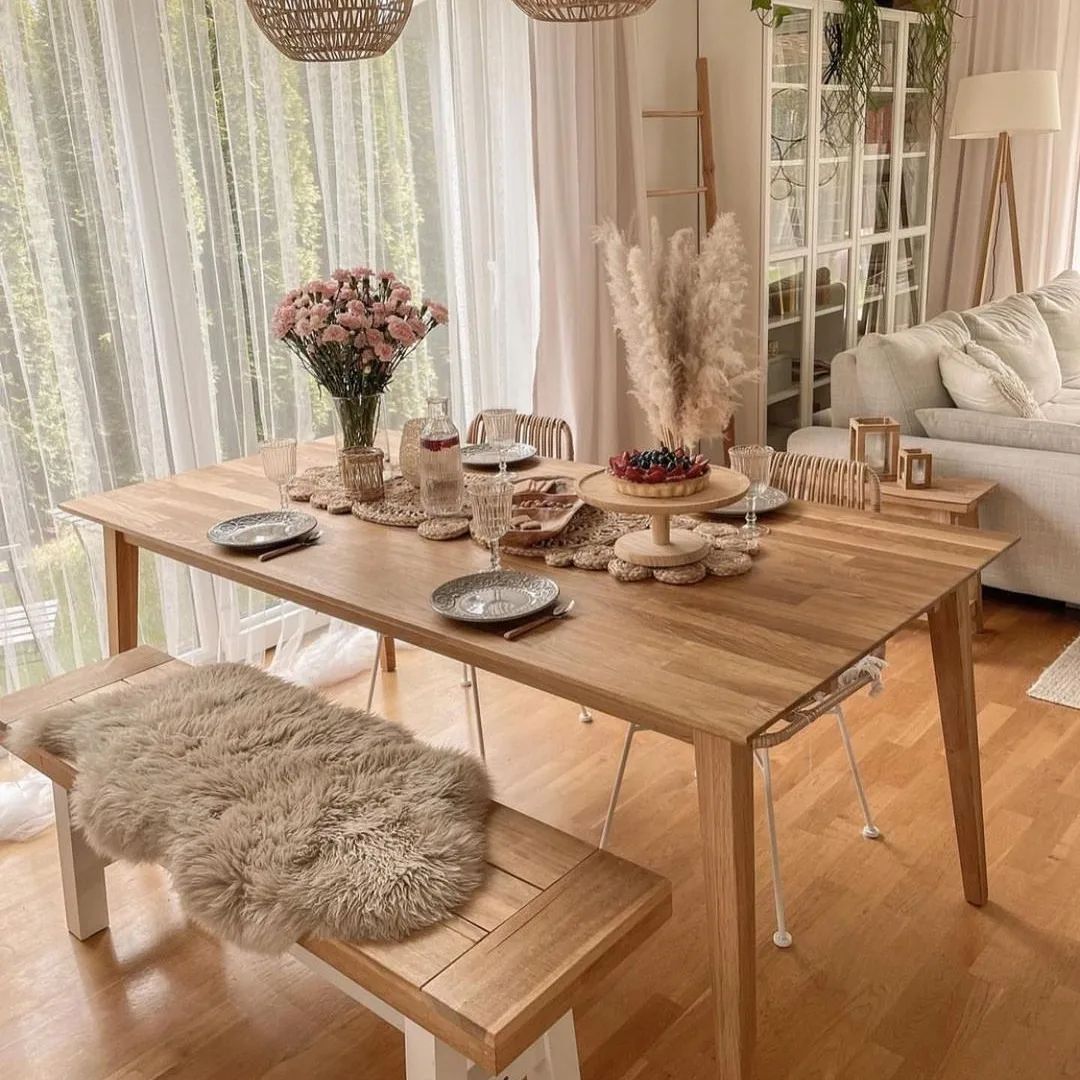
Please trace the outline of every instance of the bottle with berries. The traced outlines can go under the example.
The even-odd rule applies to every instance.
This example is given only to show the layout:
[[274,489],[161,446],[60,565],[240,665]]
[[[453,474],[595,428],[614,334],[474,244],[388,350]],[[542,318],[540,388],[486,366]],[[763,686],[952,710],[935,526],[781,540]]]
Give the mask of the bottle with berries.
[[431,396],[428,400],[428,415],[420,437],[420,500],[423,511],[430,518],[461,516],[464,500],[464,473],[461,454],[459,432],[448,415],[448,398]]

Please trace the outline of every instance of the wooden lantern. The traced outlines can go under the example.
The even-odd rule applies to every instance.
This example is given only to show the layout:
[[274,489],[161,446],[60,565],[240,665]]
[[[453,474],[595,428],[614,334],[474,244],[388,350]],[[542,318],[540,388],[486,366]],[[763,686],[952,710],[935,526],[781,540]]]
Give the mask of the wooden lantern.
[[901,487],[907,490],[918,490],[929,489],[932,485],[932,453],[916,448],[903,448],[899,451],[898,466],[898,481]]
[[890,417],[855,417],[850,420],[850,456],[852,460],[865,463],[884,481],[894,481],[898,478],[900,443],[900,424]]

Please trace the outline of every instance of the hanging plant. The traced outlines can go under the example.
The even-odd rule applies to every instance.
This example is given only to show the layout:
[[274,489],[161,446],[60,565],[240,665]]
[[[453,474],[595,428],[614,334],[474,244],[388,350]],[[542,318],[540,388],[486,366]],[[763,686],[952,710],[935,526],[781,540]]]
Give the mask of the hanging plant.
[[[926,88],[932,116],[939,118],[943,110],[952,49],[955,18],[959,13],[954,0],[844,0],[844,8],[836,23],[835,40],[829,40],[829,52],[835,63],[835,71],[831,71],[825,81],[838,86],[837,94],[831,96],[826,121],[850,132],[856,121],[865,115],[873,88],[884,82],[881,29],[878,7],[894,7],[919,12],[922,33],[913,36],[908,63],[908,84]],[[774,0],[750,0],[750,8],[767,27],[779,27],[793,9]]]
[[939,118],[943,114],[952,51],[955,20],[959,12],[952,0],[908,0],[905,6],[920,13],[921,33],[913,35],[908,60],[908,84],[926,88],[932,116]]
[[764,25],[771,27],[777,27],[781,25],[785,17],[792,13],[792,9],[784,5],[774,3],[774,0],[751,0],[751,10],[756,13]]

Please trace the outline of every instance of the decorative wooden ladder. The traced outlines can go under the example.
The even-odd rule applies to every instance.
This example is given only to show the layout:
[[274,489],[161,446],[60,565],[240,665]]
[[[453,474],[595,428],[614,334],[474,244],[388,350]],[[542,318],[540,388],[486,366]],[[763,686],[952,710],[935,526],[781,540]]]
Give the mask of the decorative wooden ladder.
[[[695,119],[698,125],[700,152],[700,184],[688,187],[650,188],[645,192],[649,199],[687,196],[704,197],[706,231],[711,230],[719,215],[711,110],[709,71],[707,57],[697,57],[696,64],[697,107],[693,109],[644,109],[642,115],[644,119]],[[734,425],[733,420],[724,432],[723,441],[725,464],[727,460],[728,452],[735,442]]]

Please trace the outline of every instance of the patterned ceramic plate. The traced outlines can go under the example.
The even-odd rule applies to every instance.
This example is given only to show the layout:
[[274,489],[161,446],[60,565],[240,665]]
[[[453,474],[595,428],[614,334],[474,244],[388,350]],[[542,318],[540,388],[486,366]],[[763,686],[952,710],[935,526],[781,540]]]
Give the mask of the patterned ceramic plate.
[[[778,488],[770,487],[757,499],[756,510],[759,514],[767,513],[782,508],[790,501],[789,495]],[[737,502],[709,511],[709,515],[725,517],[744,517],[749,509],[747,501],[744,497]]]
[[288,510],[279,510],[244,515],[217,523],[208,530],[208,539],[217,544],[242,551],[260,551],[298,540],[306,536],[314,530],[318,523],[316,518],[303,512]]
[[435,611],[444,616],[461,621],[483,623],[500,623],[540,613],[552,605],[558,598],[559,588],[556,582],[546,577],[510,570],[477,573],[452,580],[438,587],[432,595],[431,602]]
[[[499,450],[487,443],[465,445],[461,449],[463,463],[467,466],[476,467],[496,467],[500,464]],[[537,455],[537,451],[534,446],[524,443],[517,443],[506,451],[506,461],[508,465],[516,464],[529,460]]]

